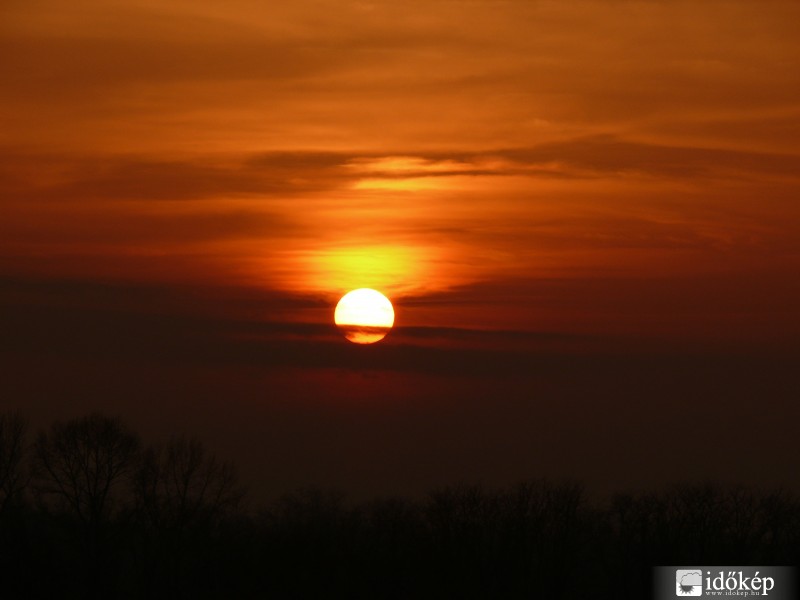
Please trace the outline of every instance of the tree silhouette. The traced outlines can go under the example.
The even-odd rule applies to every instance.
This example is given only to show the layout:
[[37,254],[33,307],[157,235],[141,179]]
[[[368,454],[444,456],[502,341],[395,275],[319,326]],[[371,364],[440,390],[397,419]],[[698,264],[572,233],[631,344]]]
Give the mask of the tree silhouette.
[[115,519],[122,511],[130,476],[137,461],[140,445],[139,438],[118,420],[95,413],[88,416],[63,423],[55,422],[48,431],[42,431],[35,442],[33,455],[34,489],[42,508],[58,517],[66,517],[57,521],[51,529],[62,530],[64,535],[54,536],[54,542],[72,546],[72,552],[66,554],[66,561],[60,561],[57,567],[80,581],[81,595],[103,599],[113,593],[121,544],[115,544],[114,533],[119,524]]
[[84,524],[90,528],[98,526],[112,511],[116,492],[127,480],[135,466],[140,446],[139,438],[118,420],[94,413],[88,416],[63,423],[57,422],[52,425],[49,431],[40,433],[34,446],[34,460],[37,492],[43,499],[54,499],[59,508],[64,507]]
[[142,594],[153,595],[155,590],[165,591],[172,597],[183,597],[191,594],[186,582],[195,577],[194,585],[198,586],[197,575],[211,571],[206,565],[213,562],[207,542],[222,519],[236,510],[243,496],[233,464],[218,460],[199,440],[174,436],[165,446],[151,447],[145,450],[134,476],[135,515],[139,533],[138,567],[142,575]]
[[[448,597],[638,600],[650,594],[654,564],[796,564],[800,558],[800,500],[793,492],[714,484],[684,485],[590,501],[581,485],[536,479],[499,489],[463,484],[441,488],[420,499],[383,498],[351,505],[341,493],[309,488],[278,497],[253,515],[242,508],[243,495],[233,465],[220,460],[197,440],[175,436],[164,444],[141,449],[138,437],[119,421],[97,414],[50,426],[26,451],[26,423],[18,414],[0,415],[0,577],[3,597],[125,598],[352,597],[385,598]],[[33,495],[25,494],[30,472]]]
[[180,531],[197,524],[211,522],[237,506],[243,495],[238,486],[238,477],[232,464],[219,461],[214,455],[207,452],[200,440],[174,436],[165,447],[148,448],[144,453],[134,478],[137,508],[149,526]]

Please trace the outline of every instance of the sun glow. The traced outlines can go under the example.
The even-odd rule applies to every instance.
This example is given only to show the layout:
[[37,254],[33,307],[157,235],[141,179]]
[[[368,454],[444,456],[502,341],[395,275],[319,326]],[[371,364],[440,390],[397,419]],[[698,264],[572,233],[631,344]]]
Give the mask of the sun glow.
[[403,293],[419,287],[430,287],[429,282],[434,278],[430,264],[437,256],[435,248],[430,248],[396,245],[370,245],[344,248],[323,249],[309,253],[298,267],[298,272],[303,274],[304,282],[309,288],[346,290],[356,288],[361,282],[368,281],[376,288],[386,290],[390,293]]
[[334,317],[335,324],[341,329],[347,339],[352,342],[362,344],[371,344],[384,338],[394,324],[394,312],[391,302],[381,293],[369,288],[360,288],[344,295],[340,300],[335,310]]

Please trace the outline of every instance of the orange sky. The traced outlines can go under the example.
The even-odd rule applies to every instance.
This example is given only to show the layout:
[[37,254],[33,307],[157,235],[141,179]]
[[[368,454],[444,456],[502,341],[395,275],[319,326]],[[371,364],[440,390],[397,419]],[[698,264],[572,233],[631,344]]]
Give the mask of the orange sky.
[[[119,415],[149,437],[186,432],[237,461],[261,498],[302,485],[330,485],[369,494],[422,492],[455,481],[507,484],[524,477],[572,477],[604,489],[696,479],[790,484],[797,481],[798,361],[800,334],[800,2],[771,0],[412,0],[408,1],[4,0],[0,3],[0,411],[22,410],[36,426],[98,410]],[[396,303],[395,330],[368,348],[346,342],[332,324],[334,305],[344,291],[364,286],[381,289]]]
[[[11,0],[0,7],[0,198],[0,272],[9,277],[254,288],[334,302],[345,290],[365,286],[380,288],[399,303],[398,323],[510,329],[782,339],[800,334],[798,274],[800,270],[800,36],[800,3],[776,1],[592,1],[259,2]],[[325,318],[310,312],[290,316],[301,321]]]

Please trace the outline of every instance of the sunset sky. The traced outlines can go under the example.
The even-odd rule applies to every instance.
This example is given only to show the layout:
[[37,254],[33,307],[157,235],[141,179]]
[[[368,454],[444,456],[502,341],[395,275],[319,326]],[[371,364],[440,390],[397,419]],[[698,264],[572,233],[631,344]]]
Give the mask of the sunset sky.
[[[800,2],[774,0],[575,0],[296,1],[5,0],[0,12],[0,410],[21,410],[37,426],[97,409],[124,418],[147,436],[194,433],[221,455],[234,460],[261,498],[302,485],[334,486],[354,494],[417,493],[454,480],[503,484],[527,477],[574,478],[602,490],[692,479],[799,485],[795,435],[800,396]],[[382,290],[395,304],[395,330],[373,347],[352,346],[333,327],[333,308],[344,293],[360,286]]]

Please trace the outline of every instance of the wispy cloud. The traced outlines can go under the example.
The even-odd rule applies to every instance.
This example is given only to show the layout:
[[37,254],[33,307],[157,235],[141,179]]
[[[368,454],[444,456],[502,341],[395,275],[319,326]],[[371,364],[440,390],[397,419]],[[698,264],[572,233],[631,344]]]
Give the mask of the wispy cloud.
[[[239,0],[222,7],[207,3],[79,0],[68,7],[51,0],[5,6],[0,33],[0,66],[5,74],[0,113],[0,267],[4,272],[88,278],[233,283],[294,293],[334,296],[346,286],[383,285],[400,297],[442,293],[488,282],[588,281],[597,276],[633,281],[656,274],[688,289],[691,278],[797,272],[799,157],[797,149],[800,44],[792,26],[800,16],[795,2],[622,2],[595,0],[576,2],[343,2],[255,3]],[[484,311],[482,320],[504,329],[501,311]],[[769,276],[771,289],[778,292],[780,277]]]

